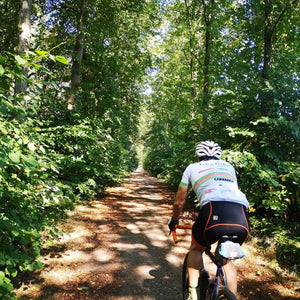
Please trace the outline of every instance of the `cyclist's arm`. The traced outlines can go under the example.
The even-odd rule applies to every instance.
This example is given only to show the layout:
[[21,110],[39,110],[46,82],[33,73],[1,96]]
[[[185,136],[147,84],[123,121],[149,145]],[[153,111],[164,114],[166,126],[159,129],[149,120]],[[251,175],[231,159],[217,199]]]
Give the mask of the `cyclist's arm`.
[[187,194],[190,187],[180,184],[174,201],[173,208],[173,218],[176,222],[179,218],[179,216],[183,207],[185,203]]

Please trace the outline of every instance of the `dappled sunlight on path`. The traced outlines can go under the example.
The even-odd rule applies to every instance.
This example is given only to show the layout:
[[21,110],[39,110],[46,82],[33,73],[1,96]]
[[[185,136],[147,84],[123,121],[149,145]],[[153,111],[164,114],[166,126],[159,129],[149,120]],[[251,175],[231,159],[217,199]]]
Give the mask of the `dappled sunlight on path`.
[[45,250],[45,255],[40,259],[44,264],[44,270],[35,273],[17,290],[20,299],[174,299],[181,299],[180,292],[180,267],[185,253],[189,244],[189,233],[182,235],[185,239],[178,248],[174,246],[166,225],[171,213],[171,205],[174,195],[168,191],[162,183],[148,176],[141,170],[137,170],[131,177],[127,179],[119,186],[110,188],[106,190],[103,198],[77,207],[75,211],[70,214],[70,219],[61,226],[66,233],[60,237],[59,242]]
[[[178,231],[178,238],[180,242],[175,246],[172,239],[168,234],[167,222],[171,214],[171,204],[175,195],[168,191],[162,182],[150,177],[142,170],[137,170],[119,186],[106,189],[105,193],[102,198],[77,207],[75,211],[71,212],[68,219],[59,226],[64,232],[58,241],[44,250],[41,259],[44,265],[44,269],[30,274],[25,278],[21,278],[19,287],[16,291],[18,298],[23,300],[28,299],[101,299],[122,300],[137,299],[160,300],[181,300],[181,266],[190,243],[190,231],[186,230]],[[291,297],[280,297],[279,285],[274,286],[270,269],[266,270],[269,274],[263,278],[268,281],[261,280],[255,267],[262,265],[262,260],[253,254],[254,248],[245,244],[246,258],[237,262],[239,266],[239,286],[243,295],[239,300],[286,299],[298,299]],[[205,256],[205,267],[211,271],[215,270],[213,265]]]

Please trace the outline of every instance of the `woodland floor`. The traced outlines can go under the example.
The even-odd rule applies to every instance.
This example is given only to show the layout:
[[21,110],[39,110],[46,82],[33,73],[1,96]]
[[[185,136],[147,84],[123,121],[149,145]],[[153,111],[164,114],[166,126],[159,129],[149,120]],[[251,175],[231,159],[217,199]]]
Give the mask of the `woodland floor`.
[[[171,204],[174,196],[159,180],[150,177],[142,170],[138,170],[119,186],[107,189],[103,197],[77,207],[59,227],[64,232],[57,241],[43,250],[43,254],[40,260],[44,265],[43,270],[33,272],[20,279],[15,292],[19,299],[69,299],[118,299],[181,300],[181,268],[184,256],[188,249],[190,241],[190,232],[184,231],[178,232],[179,243],[174,245],[172,237],[168,235],[167,224],[171,211]],[[280,269],[275,262],[256,246],[255,241],[251,240],[242,246],[247,257],[235,262],[238,266],[238,283],[240,300],[300,299],[299,278]],[[205,257],[205,266],[213,272],[213,265]]]

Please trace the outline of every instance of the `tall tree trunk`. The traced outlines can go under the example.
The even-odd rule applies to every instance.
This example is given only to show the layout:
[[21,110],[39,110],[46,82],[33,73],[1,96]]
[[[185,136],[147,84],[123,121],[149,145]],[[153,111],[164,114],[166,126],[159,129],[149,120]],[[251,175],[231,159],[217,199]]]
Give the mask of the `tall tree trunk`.
[[269,115],[269,109],[272,105],[271,101],[271,97],[267,91],[267,87],[266,83],[270,78],[271,63],[272,55],[272,48],[273,46],[272,41],[274,30],[273,32],[272,17],[272,4],[271,0],[265,0],[264,13],[265,18],[264,37],[264,45],[263,60],[262,79],[263,91],[261,95],[261,116],[265,116]]
[[273,38],[276,29],[280,21],[285,13],[288,9],[292,9],[293,5],[297,3],[298,0],[286,1],[284,8],[276,14],[275,10],[273,6],[273,0],[264,0],[264,22],[265,20],[264,29],[264,48],[263,57],[262,80],[263,90],[266,90],[261,95],[261,116],[269,116],[272,114],[273,106],[273,98],[268,91],[267,83],[270,79],[270,74],[272,67]]
[[72,67],[71,82],[71,94],[68,100],[68,104],[67,106],[68,110],[72,110],[75,108],[76,104],[76,94],[78,90],[81,80],[81,68],[84,46],[84,33],[83,31],[85,23],[85,13],[89,0],[81,0],[80,7],[80,12],[78,18],[78,29],[75,47],[74,48],[74,54]]
[[191,86],[190,89],[191,103],[194,105],[196,101],[196,88],[197,78],[195,70],[195,56],[193,52],[194,49],[192,39],[193,36],[192,23],[190,12],[190,8],[188,3],[187,0],[184,0],[185,4],[187,20],[188,25],[189,39],[189,53],[185,54],[187,60],[189,65],[190,73]]
[[269,79],[269,74],[271,66],[272,46],[273,28],[271,18],[272,8],[272,4],[270,0],[266,0],[265,3],[265,18],[264,39],[264,49],[263,62],[262,77],[265,81]]
[[[24,54],[28,54],[29,48],[30,48],[31,26],[31,22],[30,18],[31,16],[32,0],[21,0],[20,3],[19,27],[20,32],[19,36],[18,53],[20,55]],[[25,80],[21,81],[17,81],[15,84],[15,88],[14,90],[15,94],[22,93],[20,92],[25,92],[27,88],[27,82],[28,81]],[[24,74],[25,77],[28,77],[28,66],[23,66]]]
[[202,0],[204,17],[205,27],[205,52],[203,70],[203,88],[202,86],[203,94],[203,102],[202,106],[203,110],[203,115],[204,121],[206,118],[206,109],[207,109],[210,97],[210,82],[209,75],[210,71],[211,53],[211,40],[212,18],[213,12],[214,0],[209,0],[207,5],[206,0]]

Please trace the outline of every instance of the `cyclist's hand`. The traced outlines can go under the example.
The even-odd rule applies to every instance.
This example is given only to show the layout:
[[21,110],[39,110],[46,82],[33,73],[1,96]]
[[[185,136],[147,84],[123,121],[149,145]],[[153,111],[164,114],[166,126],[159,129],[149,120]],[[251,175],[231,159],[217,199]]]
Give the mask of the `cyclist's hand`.
[[174,220],[172,216],[168,223],[168,226],[170,230],[170,234],[174,229],[175,225],[178,225],[179,223],[179,221],[178,220]]

